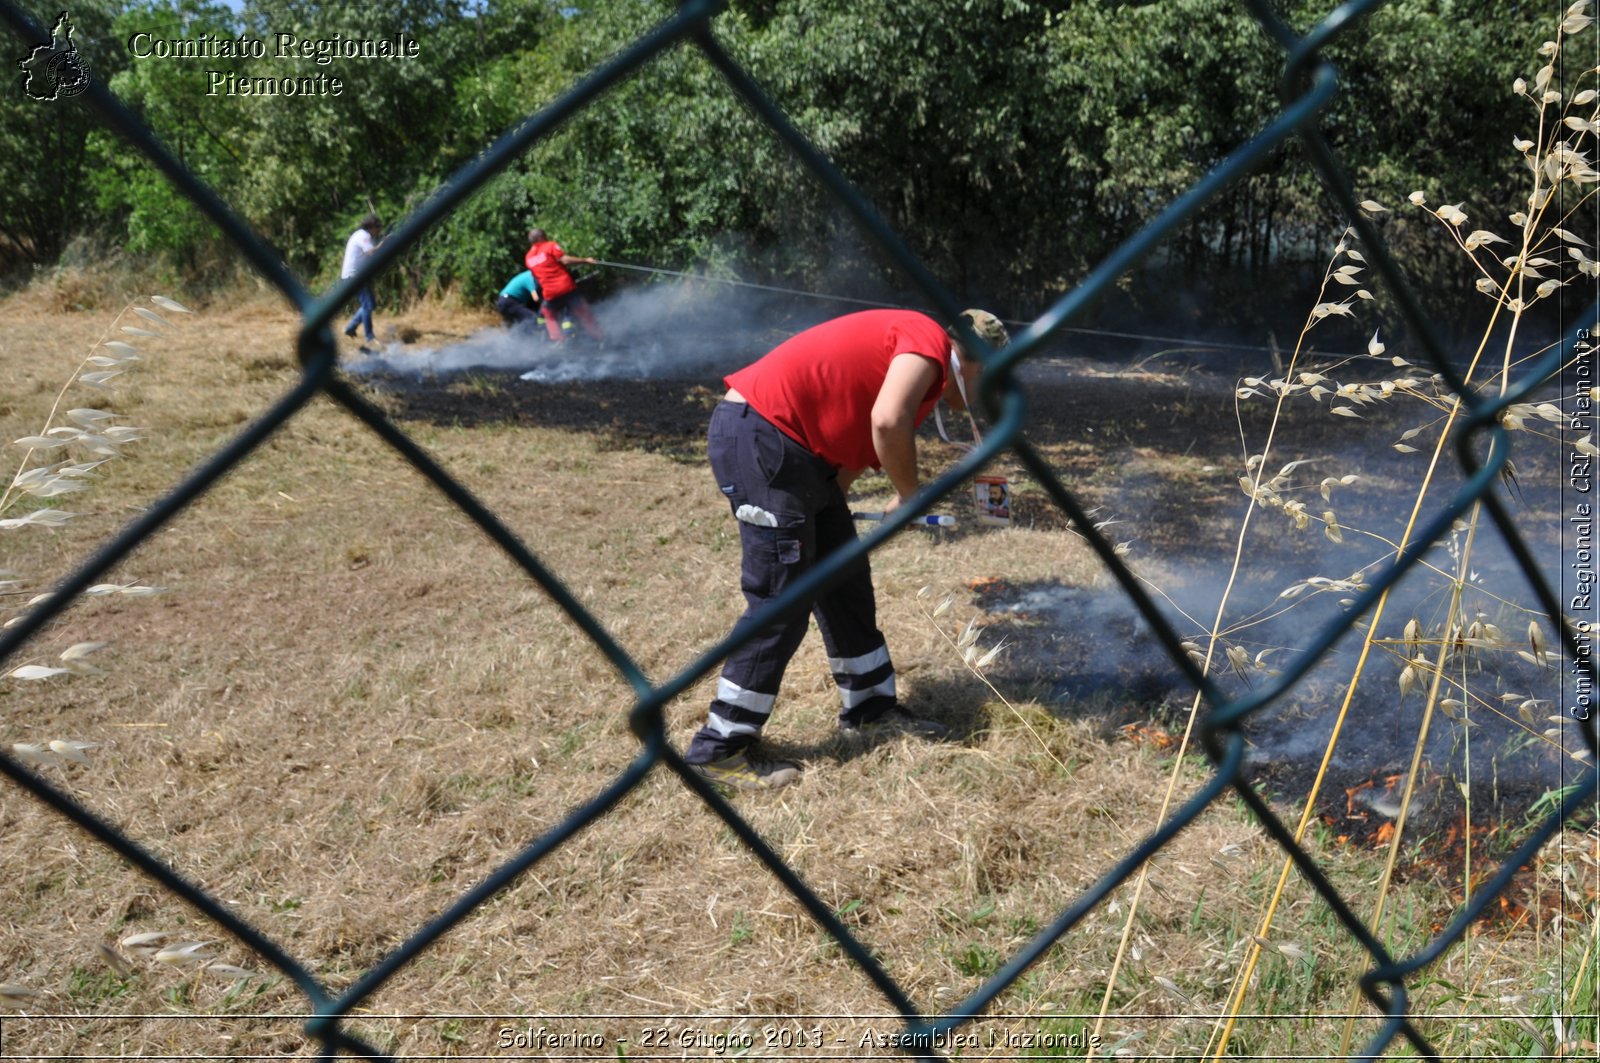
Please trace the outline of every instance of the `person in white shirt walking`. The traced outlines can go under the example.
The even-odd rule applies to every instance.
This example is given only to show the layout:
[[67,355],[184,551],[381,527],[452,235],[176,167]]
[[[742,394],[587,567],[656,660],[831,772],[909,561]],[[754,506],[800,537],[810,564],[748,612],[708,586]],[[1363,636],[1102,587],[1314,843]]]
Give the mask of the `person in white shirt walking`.
[[[347,240],[341,271],[341,279],[347,279],[355,274],[365,259],[374,249],[382,227],[376,214],[369,214]],[[358,309],[344,330],[344,336],[355,338],[358,326],[364,327],[364,342],[370,344],[375,342],[372,318],[375,304],[372,290],[369,284],[358,291]]]

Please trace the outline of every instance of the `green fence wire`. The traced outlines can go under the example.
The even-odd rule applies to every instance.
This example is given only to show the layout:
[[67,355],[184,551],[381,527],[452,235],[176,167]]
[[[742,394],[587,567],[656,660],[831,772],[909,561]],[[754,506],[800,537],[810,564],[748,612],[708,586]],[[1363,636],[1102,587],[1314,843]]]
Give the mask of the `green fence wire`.
[[[1350,0],[1301,37],[1279,20],[1267,0],[1241,0],[1285,55],[1281,112],[1260,133],[1225,159],[987,361],[980,389],[994,425],[984,442],[850,550],[824,560],[770,606],[770,616],[793,615],[859,560],[1006,452],[1013,453],[1083,534],[1207,706],[1197,731],[1214,767],[1203,788],[1039,932],[976,991],[944,1015],[927,1015],[811,889],[713,787],[691,772],[666,738],[664,706],[717,668],[743,636],[734,631],[667,682],[653,686],[630,656],[514,533],[341,376],[329,323],[340,307],[420,241],[440,220],[562,122],[670,48],[696,47],[945,318],[954,321],[962,306],[820,151],[806,139],[713,35],[719,0],[692,0],[549,106],[528,118],[454,176],[370,255],[359,273],[320,297],[310,294],[257,234],[159,142],[104,86],[91,81],[81,98],[164,173],[301,313],[299,382],[243,433],[89,558],[21,623],[0,638],[0,664],[132,551],[322,394],[341,405],[409,461],[525,571],[609,660],[638,696],[628,721],[642,748],[616,780],[421,928],[352,986],[338,993],[321,983],[287,950],[2,749],[0,768],[14,783],[76,824],[232,934],[296,984],[309,1002],[306,1032],[324,1052],[387,1058],[347,1026],[352,1013],[439,938],[610,809],[658,769],[672,772],[725,822],[873,982],[906,1023],[900,1041],[908,1055],[938,1059],[912,1046],[935,1044],[986,1010],[1007,987],[1219,797],[1235,792],[1372,959],[1360,987],[1385,1021],[1358,1059],[1408,1048],[1429,1059],[1439,1056],[1412,1019],[1406,984],[1456,943],[1568,819],[1596,797],[1597,770],[1588,768],[1560,803],[1425,947],[1408,956],[1394,956],[1368,928],[1243,773],[1245,720],[1295,688],[1318,661],[1476,504],[1490,513],[1542,609],[1559,631],[1578,681],[1593,688],[1594,662],[1495,489],[1512,451],[1499,414],[1557,376],[1585,338],[1578,327],[1540,357],[1513,391],[1490,397],[1468,388],[1447,357],[1440,336],[1362,209],[1318,122],[1340,88],[1336,71],[1320,55],[1324,48],[1382,0]],[[1025,393],[1014,372],[1051,336],[1072,326],[1117,281],[1211,200],[1281,145],[1296,140],[1345,212],[1433,368],[1459,397],[1468,416],[1457,446],[1467,479],[1455,496],[1284,673],[1232,700],[1191,659],[1174,630],[1082,506],[1028,439]],[[0,12],[18,38],[34,44],[50,35],[7,2]],[[1591,756],[1598,751],[1593,717],[1581,725]]]

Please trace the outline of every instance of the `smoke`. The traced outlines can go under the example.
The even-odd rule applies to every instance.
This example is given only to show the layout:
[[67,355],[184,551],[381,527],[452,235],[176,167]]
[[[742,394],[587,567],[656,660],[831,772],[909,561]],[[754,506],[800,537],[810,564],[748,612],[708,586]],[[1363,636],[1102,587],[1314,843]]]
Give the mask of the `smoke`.
[[[1469,536],[1463,524],[1445,534],[1386,594],[1381,613],[1369,605],[1362,624],[1377,620],[1374,644],[1364,653],[1365,628],[1347,631],[1315,662],[1307,656],[1383,573],[1406,535],[1416,463],[1387,445],[1393,434],[1382,430],[1343,444],[1335,435],[1315,441],[1322,462],[1301,468],[1297,496],[1321,503],[1315,487],[1325,473],[1358,472],[1361,479],[1332,493],[1344,540],[1334,544],[1317,525],[1298,533],[1282,512],[1257,512],[1242,548],[1243,566],[1233,575],[1234,538],[1248,501],[1231,483],[1244,466],[1190,468],[1200,485],[1165,494],[1136,470],[1098,496],[1117,523],[1105,530],[1115,540],[1132,540],[1129,562],[1149,591],[1158,614],[1201,655],[1212,648],[1207,633],[1226,600],[1211,663],[1212,678],[1225,699],[1248,696],[1290,669],[1309,668],[1292,689],[1253,712],[1245,724],[1248,762],[1285,765],[1286,778],[1318,762],[1339,721],[1341,737],[1331,765],[1353,775],[1399,770],[1423,735],[1424,754],[1435,771],[1458,771],[1503,796],[1549,783],[1562,747],[1580,748],[1576,728],[1550,728],[1579,697],[1578,684],[1557,649],[1542,660],[1527,629],[1534,624],[1545,647],[1554,647],[1559,633],[1535,598],[1517,558],[1490,521]],[[1040,581],[997,590],[984,608],[992,615],[1019,617],[1013,643],[1007,663],[1019,682],[1039,686],[1067,713],[1076,705],[1137,704],[1169,721],[1180,720],[1195,692],[1119,585]],[[1564,564],[1558,528],[1544,515],[1560,512],[1560,455],[1541,440],[1521,440],[1519,490],[1510,496],[1543,577],[1556,584]],[[1408,666],[1421,656],[1436,664],[1447,641],[1451,647],[1439,697],[1466,706],[1454,715],[1438,708],[1422,728],[1434,674],[1423,664],[1402,684]],[[1422,512],[1428,518],[1455,497],[1466,477],[1442,466]],[[1196,448],[1209,456],[1221,446],[1201,435]],[[1161,527],[1182,520],[1182,535]]]
[[353,372],[422,377],[480,369],[518,372],[523,380],[541,383],[562,383],[625,379],[684,379],[723,375],[755,360],[787,336],[830,315],[826,309],[795,307],[794,300],[708,281],[681,281],[630,288],[590,305],[604,339],[595,342],[574,319],[569,343],[553,344],[542,325],[489,326],[460,342],[436,349],[394,344],[351,365]]

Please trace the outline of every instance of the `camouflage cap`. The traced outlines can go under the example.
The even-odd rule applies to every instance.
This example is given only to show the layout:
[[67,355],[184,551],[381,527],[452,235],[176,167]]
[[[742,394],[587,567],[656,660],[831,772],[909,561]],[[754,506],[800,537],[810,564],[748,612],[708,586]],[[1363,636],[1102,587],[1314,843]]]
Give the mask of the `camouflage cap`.
[[[960,315],[976,335],[993,350],[998,350],[1007,346],[1011,340],[1004,325],[998,317],[987,311],[980,309],[966,309]],[[954,337],[960,339],[960,333],[953,328],[949,330]]]

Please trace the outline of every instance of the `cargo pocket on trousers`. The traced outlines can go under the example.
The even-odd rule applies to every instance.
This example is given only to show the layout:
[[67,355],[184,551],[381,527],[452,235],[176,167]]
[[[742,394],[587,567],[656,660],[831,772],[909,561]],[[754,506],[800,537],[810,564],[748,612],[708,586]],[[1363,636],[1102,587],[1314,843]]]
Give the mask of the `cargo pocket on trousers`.
[[789,539],[779,538],[776,542],[776,554],[778,563],[785,565],[796,565],[802,560],[803,549],[801,541],[797,539]]
[[803,518],[771,513],[753,507],[740,507],[741,538],[743,542],[742,589],[761,598],[770,598],[781,592],[788,582],[802,571],[806,555]]

